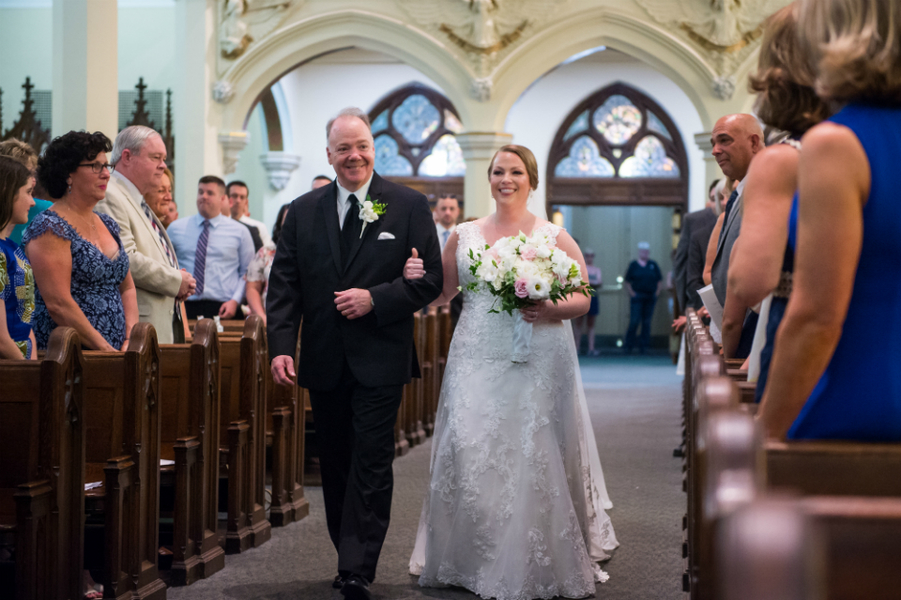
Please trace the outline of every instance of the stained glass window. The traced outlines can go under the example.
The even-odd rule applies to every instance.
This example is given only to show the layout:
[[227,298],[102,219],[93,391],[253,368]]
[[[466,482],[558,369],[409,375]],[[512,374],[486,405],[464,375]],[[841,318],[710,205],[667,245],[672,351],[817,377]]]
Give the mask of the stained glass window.
[[633,155],[625,160],[620,167],[619,171],[620,177],[657,177],[676,178],[680,177],[680,170],[674,161],[666,156],[665,150],[659,139],[652,135],[648,135],[637,144]]
[[579,115],[569,128],[563,139],[565,141],[588,128],[588,111],[585,111]]
[[373,132],[376,136],[376,170],[383,175],[396,176],[455,177],[465,174],[465,162],[455,135],[463,131],[463,125],[449,101],[439,93],[423,86],[412,85],[395,92],[380,101],[370,114]]
[[455,114],[448,109],[444,109],[445,121],[445,125],[447,129],[456,134],[463,132],[463,126]]
[[375,139],[375,170],[379,173],[386,176],[411,176],[413,173],[413,168],[409,160],[399,155],[398,152],[399,148],[397,142],[388,135],[381,135]]
[[461,149],[455,138],[452,134],[446,134],[434,145],[430,154],[421,161],[419,168],[419,175],[424,176],[440,177],[451,176],[464,176],[466,168]]
[[442,115],[434,105],[422,95],[416,94],[406,98],[400,106],[393,111],[392,123],[399,133],[411,144],[422,144],[438,127],[442,121]]
[[597,110],[594,114],[593,121],[595,127],[607,140],[611,145],[621,145],[625,143],[636,133],[640,130],[642,122],[641,112],[629,99],[622,95],[617,94],[609,97]]
[[619,205],[625,203],[687,207],[688,161],[682,137],[667,113],[655,101],[636,89],[621,83],[616,83],[595,92],[574,106],[558,128],[548,156],[546,185],[546,198],[549,205]]
[[583,135],[576,140],[571,147],[569,156],[561,160],[555,168],[555,175],[562,177],[613,177],[615,173],[613,165],[606,159],[600,156],[597,144],[589,137]]
[[388,111],[383,111],[371,124],[372,133],[375,134],[388,128]]
[[647,111],[648,123],[648,130],[654,132],[671,141],[672,141],[672,137],[665,126],[657,116],[649,110]]

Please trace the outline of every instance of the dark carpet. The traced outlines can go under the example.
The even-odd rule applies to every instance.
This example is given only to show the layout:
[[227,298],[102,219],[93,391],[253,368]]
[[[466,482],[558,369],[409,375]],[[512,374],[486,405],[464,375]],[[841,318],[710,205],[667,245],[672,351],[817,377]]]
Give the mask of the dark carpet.
[[[609,512],[621,546],[604,568],[610,573],[610,581],[598,585],[595,598],[623,600],[675,600],[681,596],[681,520],[685,510],[685,498],[681,490],[681,462],[671,455],[679,441],[681,382],[668,358],[605,356],[582,361],[583,381],[608,489],[615,507]],[[168,589],[169,600],[255,599],[276,600],[310,599],[335,600],[344,598],[330,584],[336,573],[336,555],[326,531],[321,488],[307,487],[306,492],[311,508],[309,517],[296,524],[274,529],[271,541],[257,549],[226,558],[226,568],[210,578],[187,587]],[[377,580],[372,587],[374,598],[381,600],[436,599],[472,600],[478,597],[462,589],[420,589],[415,578],[407,575],[407,563],[412,550],[428,474],[430,443],[426,442],[395,462],[395,486],[391,524],[380,561]]]

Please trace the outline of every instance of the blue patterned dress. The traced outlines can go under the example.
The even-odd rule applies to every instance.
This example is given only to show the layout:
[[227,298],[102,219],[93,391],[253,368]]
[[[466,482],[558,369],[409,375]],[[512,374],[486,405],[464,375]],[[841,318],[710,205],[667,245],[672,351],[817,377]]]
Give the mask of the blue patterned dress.
[[[111,259],[95,246],[79,235],[69,223],[54,211],[44,211],[30,224],[23,237],[23,246],[44,234],[50,233],[70,242],[72,260],[71,295],[93,327],[115,348],[121,348],[125,339],[125,314],[119,287],[129,272],[129,260],[121,242],[118,224],[108,215],[96,213],[117,242],[119,250],[115,258]],[[39,289],[35,295],[35,309],[34,329],[38,348],[46,349],[51,331],[58,325],[50,317]]]
[[0,299],[5,305],[7,329],[12,339],[19,348],[25,358],[29,358],[32,350],[30,335],[32,319],[35,307],[35,287],[31,266],[21,248],[11,239],[0,239]]

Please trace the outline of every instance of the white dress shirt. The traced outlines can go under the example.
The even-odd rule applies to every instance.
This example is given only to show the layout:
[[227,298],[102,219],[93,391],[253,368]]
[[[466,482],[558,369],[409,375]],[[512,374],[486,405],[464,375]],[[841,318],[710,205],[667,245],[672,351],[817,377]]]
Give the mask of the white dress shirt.
[[264,223],[251,218],[251,217],[245,215],[239,219],[241,222],[256,228],[264,245],[270,244],[272,240],[268,229]]
[[347,211],[351,208],[350,203],[348,200],[351,193],[355,196],[358,202],[363,202],[367,197],[372,178],[370,177],[357,191],[350,191],[343,187],[338,182],[337,207],[337,212],[339,228],[343,229],[343,226]]

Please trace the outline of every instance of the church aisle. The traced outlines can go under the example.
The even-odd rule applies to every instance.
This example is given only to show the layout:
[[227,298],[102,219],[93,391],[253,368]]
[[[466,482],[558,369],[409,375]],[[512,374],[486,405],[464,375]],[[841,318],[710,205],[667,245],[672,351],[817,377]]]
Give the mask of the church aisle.
[[[681,462],[670,454],[679,441],[681,381],[667,357],[632,358],[607,356],[581,360],[587,398],[608,488],[614,507],[610,513],[621,546],[604,568],[611,574],[608,582],[598,585],[595,598],[622,600],[675,600],[681,596],[681,520],[685,510],[685,497],[681,490]],[[335,574],[335,555],[326,532],[321,488],[306,488],[311,508],[310,516],[299,523],[273,530],[272,540],[260,548],[226,558],[226,568],[209,579],[188,587],[168,589],[169,600],[257,599],[264,600],[338,600],[344,598],[329,586]],[[380,561],[378,578],[372,589],[378,600],[408,600],[428,598],[455,600],[476,599],[475,595],[459,589],[422,589],[407,573],[407,561],[412,550],[428,473],[430,443],[426,443],[395,462],[395,487],[391,524]]]

